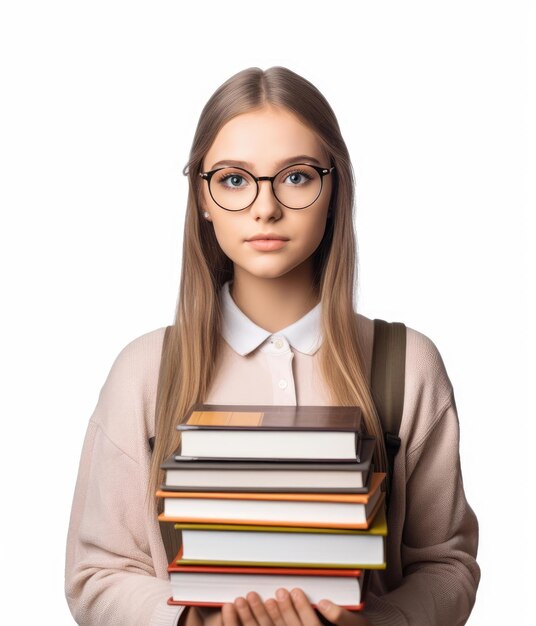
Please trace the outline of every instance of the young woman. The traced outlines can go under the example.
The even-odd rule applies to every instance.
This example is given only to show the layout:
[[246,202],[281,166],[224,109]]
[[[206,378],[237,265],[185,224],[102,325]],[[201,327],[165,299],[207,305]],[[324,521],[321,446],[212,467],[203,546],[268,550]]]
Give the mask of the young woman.
[[[166,558],[157,520],[160,504],[153,496],[164,477],[159,465],[179,444],[175,425],[194,402],[230,404],[360,405],[368,431],[376,437],[375,468],[387,470],[382,430],[370,391],[373,321],[354,311],[356,249],[354,229],[354,179],[349,155],[333,111],[313,84],[282,66],[263,71],[252,67],[229,78],[210,98],[201,114],[186,170],[190,184],[185,225],[182,273],[175,323],[166,352],[161,353],[164,327],[147,333],[127,344],[114,362],[90,420],[82,452],[69,529],[66,560],[66,595],[73,616],[81,625],[174,625],[223,624],[227,626],[316,626],[322,617],[339,625],[464,625],[473,607],[480,574],[476,559],[479,524],[464,495],[458,448],[459,427],[453,390],[437,347],[423,333],[407,328],[405,399],[400,433],[402,444],[395,463],[387,543],[387,570],[372,573],[365,611],[353,614],[327,601],[316,613],[300,590],[280,590],[277,598],[262,602],[254,592],[218,610],[201,610],[166,605],[170,592]],[[163,392],[157,430],[155,434],[155,398],[159,373]],[[154,435],[156,444],[152,453],[147,441]]]

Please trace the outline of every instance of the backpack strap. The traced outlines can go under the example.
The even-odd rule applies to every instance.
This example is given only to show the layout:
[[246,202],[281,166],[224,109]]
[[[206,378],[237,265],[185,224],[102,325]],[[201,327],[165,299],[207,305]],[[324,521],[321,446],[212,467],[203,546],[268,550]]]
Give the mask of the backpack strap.
[[401,442],[399,432],[404,402],[406,335],[406,327],[403,323],[397,322],[389,323],[380,319],[374,319],[374,337],[371,376],[371,385],[373,398],[381,421],[383,430],[388,462],[388,468],[386,502],[388,510],[390,499],[394,466],[394,459],[400,447]]

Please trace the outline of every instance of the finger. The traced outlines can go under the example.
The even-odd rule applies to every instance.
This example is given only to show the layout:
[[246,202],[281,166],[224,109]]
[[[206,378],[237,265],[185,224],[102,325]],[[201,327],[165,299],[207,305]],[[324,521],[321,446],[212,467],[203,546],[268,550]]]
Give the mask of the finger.
[[[203,626],[204,624],[208,624],[212,626],[221,625],[222,621],[221,607],[196,606],[196,609],[199,620],[195,622],[195,626]],[[237,626],[232,623],[228,626]]]
[[295,610],[289,592],[283,588],[276,589],[276,597],[280,611],[286,626],[302,626],[302,623]]
[[255,592],[249,592],[246,597],[247,602],[248,601],[250,609],[254,616],[259,626],[275,626],[262,600],[259,595]]
[[367,619],[360,616],[358,612],[351,612],[328,600],[321,600],[318,604],[318,609],[323,616],[331,622],[339,626],[367,626],[369,623]]
[[299,588],[294,588],[291,592],[291,599],[294,607],[302,624],[307,624],[307,626],[320,626],[320,622],[312,606],[303,590]]
[[229,603],[224,603],[221,608],[221,614],[223,626],[240,626],[238,616],[233,604]]
[[285,626],[285,622],[282,615],[280,611],[278,602],[275,599],[271,598],[266,600],[264,604],[268,614],[273,622],[274,626]]
[[237,597],[234,602],[234,606],[237,612],[239,619],[243,626],[257,626],[257,622],[250,608],[248,601],[242,597]]

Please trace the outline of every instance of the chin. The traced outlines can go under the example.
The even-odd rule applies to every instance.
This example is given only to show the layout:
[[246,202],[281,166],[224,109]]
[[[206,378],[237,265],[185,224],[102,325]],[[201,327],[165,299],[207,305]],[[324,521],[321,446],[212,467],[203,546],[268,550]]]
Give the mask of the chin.
[[283,267],[277,264],[273,264],[273,267],[255,268],[250,268],[241,266],[243,270],[247,271],[250,274],[259,278],[272,279],[276,279],[286,275],[293,271],[296,267],[287,265]]

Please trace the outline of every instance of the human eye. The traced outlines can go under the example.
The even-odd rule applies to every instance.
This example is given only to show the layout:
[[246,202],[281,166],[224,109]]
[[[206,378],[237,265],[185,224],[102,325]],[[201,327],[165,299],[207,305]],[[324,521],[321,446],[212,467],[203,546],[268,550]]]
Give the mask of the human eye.
[[291,185],[296,186],[302,185],[313,179],[312,174],[304,169],[297,168],[285,172],[283,176],[283,181],[292,176]]
[[[242,175],[235,172],[229,172],[228,170],[220,173],[216,175],[217,183],[222,186],[225,190],[242,189],[248,185],[246,177]],[[241,184],[242,180],[245,184]]]

